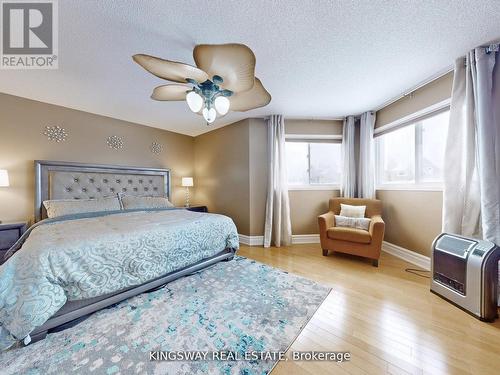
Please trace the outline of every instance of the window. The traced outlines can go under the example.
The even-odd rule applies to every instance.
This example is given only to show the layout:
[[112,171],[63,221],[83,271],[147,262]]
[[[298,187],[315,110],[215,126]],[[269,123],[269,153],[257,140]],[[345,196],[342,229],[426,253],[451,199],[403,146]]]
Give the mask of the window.
[[338,143],[309,140],[287,140],[285,145],[287,164],[288,184],[290,189],[323,189],[336,188],[340,185],[341,167],[341,144]]
[[376,138],[376,149],[377,187],[382,188],[440,188],[442,183],[444,152],[449,120],[449,111],[445,111],[390,132],[381,135]]

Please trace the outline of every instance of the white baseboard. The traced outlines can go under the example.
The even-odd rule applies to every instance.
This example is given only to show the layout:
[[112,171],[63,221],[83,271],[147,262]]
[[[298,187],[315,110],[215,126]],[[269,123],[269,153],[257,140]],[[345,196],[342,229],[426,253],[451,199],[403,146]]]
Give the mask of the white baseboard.
[[292,244],[313,244],[320,243],[320,238],[319,234],[307,234],[305,235],[292,235]]
[[263,246],[264,242],[264,236],[251,236],[240,234],[239,235],[239,242],[245,245],[252,246]]
[[[319,234],[310,234],[306,235],[292,235],[292,244],[311,244],[320,243]],[[239,234],[239,242],[245,245],[252,246],[263,246],[264,242],[264,236],[251,236]]]
[[[430,270],[430,258],[394,244],[384,241],[381,250],[406,261],[426,270]],[[306,235],[292,235],[292,244],[315,244],[320,243],[320,239],[319,234],[308,234]],[[264,236],[251,236],[239,234],[239,242],[245,245],[252,246],[263,246],[264,240]]]
[[430,270],[431,266],[430,258],[407,249],[391,243],[384,241],[382,247],[382,251],[383,251],[406,261],[426,270]]

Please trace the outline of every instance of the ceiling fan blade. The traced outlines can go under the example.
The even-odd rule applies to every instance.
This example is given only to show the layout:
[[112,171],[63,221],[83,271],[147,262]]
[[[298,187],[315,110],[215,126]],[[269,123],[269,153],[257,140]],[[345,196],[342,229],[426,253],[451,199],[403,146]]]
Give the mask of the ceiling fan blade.
[[235,94],[229,98],[230,102],[230,110],[233,111],[243,112],[249,110],[265,106],[271,102],[271,96],[264,87],[259,79],[255,77],[255,84],[251,90]]
[[193,79],[201,83],[208,79],[208,75],[202,70],[188,64],[167,60],[152,56],[143,54],[137,54],[133,56],[133,60],[145,69],[156,76],[174,82],[185,83],[187,78]]
[[153,91],[151,98],[155,100],[164,101],[180,101],[185,100],[186,96],[186,92],[191,90],[191,87],[189,85],[175,84],[166,84],[168,85],[157,86]]
[[224,81],[220,86],[224,89],[228,89],[236,93],[250,90],[254,84],[254,79],[256,59],[254,54],[250,48],[244,44],[232,44],[210,45],[204,44],[198,45],[194,48],[193,55],[196,65],[208,74],[211,79],[215,75],[221,76]]

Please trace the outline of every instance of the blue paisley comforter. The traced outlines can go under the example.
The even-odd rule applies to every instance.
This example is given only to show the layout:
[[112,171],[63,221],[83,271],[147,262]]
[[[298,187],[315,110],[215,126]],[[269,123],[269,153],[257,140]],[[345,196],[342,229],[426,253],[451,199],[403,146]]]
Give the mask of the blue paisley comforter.
[[238,234],[233,221],[226,216],[193,212],[185,210],[169,209],[165,210],[141,210],[86,214],[44,220],[34,225],[22,240],[22,246],[0,268],[0,350],[8,348],[18,340],[23,339],[38,326],[42,325],[69,300],[78,300],[95,297],[140,284],[214,255],[227,248],[238,248]]

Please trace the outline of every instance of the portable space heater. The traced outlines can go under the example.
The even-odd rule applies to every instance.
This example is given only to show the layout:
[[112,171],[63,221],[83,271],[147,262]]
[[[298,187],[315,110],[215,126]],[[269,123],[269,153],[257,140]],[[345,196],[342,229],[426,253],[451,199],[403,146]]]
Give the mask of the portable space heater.
[[497,311],[498,263],[500,259],[500,249],[492,242],[467,238],[452,234],[442,233],[433,241],[432,250],[431,291],[483,321],[492,321],[498,317]]

